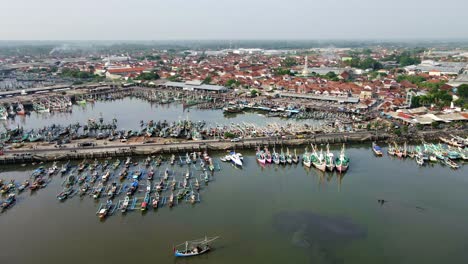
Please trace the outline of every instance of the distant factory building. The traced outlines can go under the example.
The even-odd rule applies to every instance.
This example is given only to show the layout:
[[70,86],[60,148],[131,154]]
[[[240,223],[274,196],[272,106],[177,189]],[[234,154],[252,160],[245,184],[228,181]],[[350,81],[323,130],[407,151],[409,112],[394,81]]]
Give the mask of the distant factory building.
[[421,62],[421,64],[417,65],[413,65],[405,67],[405,70],[410,74],[415,74],[419,72],[427,73],[433,76],[450,75],[456,75],[460,74],[467,65],[466,63],[452,62],[436,62],[432,60],[426,60]]

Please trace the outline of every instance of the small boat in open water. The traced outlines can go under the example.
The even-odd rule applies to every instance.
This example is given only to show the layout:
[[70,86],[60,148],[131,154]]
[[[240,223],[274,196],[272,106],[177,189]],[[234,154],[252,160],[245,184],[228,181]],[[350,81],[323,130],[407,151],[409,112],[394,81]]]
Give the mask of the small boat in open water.
[[174,253],[175,257],[190,257],[200,255],[206,253],[211,250],[211,248],[208,244],[220,237],[217,236],[215,237],[206,237],[203,239],[195,240],[191,241],[187,241],[181,244],[174,247]]
[[379,156],[383,156],[382,150],[380,146],[378,146],[374,141],[372,144],[372,149],[375,154],[375,155]]

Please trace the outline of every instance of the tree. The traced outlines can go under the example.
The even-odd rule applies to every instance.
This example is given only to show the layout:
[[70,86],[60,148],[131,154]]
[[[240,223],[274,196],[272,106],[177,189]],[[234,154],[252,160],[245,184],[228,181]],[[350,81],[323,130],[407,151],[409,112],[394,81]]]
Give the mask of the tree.
[[153,72],[144,72],[140,74],[140,75],[135,78],[137,80],[143,80],[147,81],[152,80],[156,80],[160,78],[160,77],[156,72],[152,71]]
[[210,84],[212,80],[211,76],[209,74],[202,82],[202,84]]
[[295,59],[291,57],[287,57],[283,62],[282,64],[286,67],[290,68],[296,65],[297,65],[297,63]]
[[230,87],[239,86],[240,84],[240,82],[234,79],[229,79],[226,83],[225,85],[228,87]]
[[256,97],[258,95],[258,91],[256,89],[252,89],[250,92],[250,93],[252,97]]
[[463,84],[459,86],[458,85],[457,92],[457,93],[461,98],[468,99],[468,84]]

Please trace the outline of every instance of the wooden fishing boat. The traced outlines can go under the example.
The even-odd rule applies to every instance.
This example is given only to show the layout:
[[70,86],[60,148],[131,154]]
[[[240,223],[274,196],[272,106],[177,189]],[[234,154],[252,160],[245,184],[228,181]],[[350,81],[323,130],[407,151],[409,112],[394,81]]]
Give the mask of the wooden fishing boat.
[[259,162],[261,164],[265,164],[266,162],[266,158],[264,153],[265,152],[259,149],[261,148],[258,148],[257,151],[256,156],[257,162]]
[[169,198],[169,207],[173,207],[174,203],[174,193],[171,193],[170,197]]
[[334,155],[329,149],[329,144],[327,144],[327,151],[325,156],[326,170],[331,171],[333,171],[335,168],[335,164]]
[[199,255],[204,254],[210,251],[211,249],[210,245],[208,244],[219,238],[218,236],[214,237],[206,237],[203,239],[195,240],[191,241],[187,241],[179,245],[176,245],[173,249],[175,257],[190,257]]
[[141,211],[146,211],[150,200],[150,192],[146,192],[143,202],[141,204]]
[[200,190],[200,185],[198,179],[196,179],[195,182],[195,188],[197,191]]
[[378,146],[374,141],[372,144],[372,149],[375,155],[378,156],[383,156],[382,150],[380,146]]
[[99,210],[98,215],[100,219],[104,219],[105,218],[109,215],[110,211],[111,210],[113,205],[112,206],[112,201],[108,200],[104,206]]
[[346,172],[349,167],[350,159],[346,156],[345,151],[345,146],[344,143],[340,154],[339,157],[337,157],[335,161],[336,167],[337,170],[341,173]]
[[160,199],[160,194],[157,192],[156,192],[152,202],[152,207],[155,209],[157,209],[159,205]]
[[306,146],[305,151],[302,158],[303,164],[306,167],[310,168],[312,164],[310,158],[311,155],[310,154],[308,151],[307,147]]
[[12,193],[10,194],[9,194],[6,200],[2,202],[0,206],[2,211],[3,211],[11,207],[16,201],[16,195]]
[[294,150],[294,154],[292,158],[292,162],[296,164],[299,163],[299,155],[298,157],[297,152],[295,148]]
[[124,213],[127,211],[130,201],[130,197],[128,196],[126,196],[122,204],[121,208],[121,212]]
[[30,184],[31,183],[27,180],[25,180],[18,188],[18,192],[20,193],[24,191]]

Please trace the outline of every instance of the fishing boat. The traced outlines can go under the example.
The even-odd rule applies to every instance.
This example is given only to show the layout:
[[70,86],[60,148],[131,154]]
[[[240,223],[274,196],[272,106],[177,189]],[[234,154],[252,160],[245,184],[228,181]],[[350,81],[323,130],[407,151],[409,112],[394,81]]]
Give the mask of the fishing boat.
[[257,162],[259,162],[261,164],[265,164],[266,162],[266,160],[265,155],[263,150],[259,150],[261,149],[259,147],[257,150],[256,156]]
[[18,103],[17,107],[16,108],[16,114],[19,115],[25,115],[26,113],[24,107],[21,103]]
[[18,188],[18,192],[20,193],[24,191],[30,184],[28,180],[25,180]]
[[456,163],[448,158],[445,158],[443,161],[444,164],[452,168],[453,169],[458,169],[460,166]]
[[14,193],[10,193],[12,194],[9,194],[6,200],[2,202],[0,206],[1,206],[2,211],[6,210],[7,209],[13,205],[15,203],[16,199],[16,195]]
[[293,160],[292,162],[292,155],[290,153],[289,148],[287,148],[286,155],[286,161],[288,164],[292,164]]
[[185,174],[185,178],[187,181],[190,177],[190,171],[188,168],[187,171]]
[[117,185],[114,181],[111,185],[111,186],[107,194],[109,198],[110,199],[114,198],[114,197],[117,193],[118,186]]
[[93,194],[92,193],[94,199],[99,199],[101,194],[104,189],[104,187],[102,183],[99,183],[97,187],[94,189]]
[[147,179],[149,180],[153,180],[154,175],[154,171],[153,167],[151,167],[148,172],[148,174]]
[[126,178],[128,174],[128,170],[125,166],[120,173],[119,176],[119,180],[122,181],[125,179],[126,179]]
[[88,192],[89,188],[89,184],[85,183],[85,184],[81,186],[80,191],[80,196],[83,196]]
[[48,172],[49,176],[55,174],[55,173],[58,169],[57,164],[55,161],[52,166],[48,169]]
[[127,211],[130,201],[130,197],[128,196],[126,196],[122,204],[121,208],[121,212],[124,213]]
[[197,201],[195,193],[192,191],[189,196],[189,201],[192,205],[196,203]]
[[69,171],[70,167],[70,161],[68,161],[68,162],[62,165],[60,171],[61,175],[64,175]]
[[128,191],[127,192],[127,196],[130,196],[134,194],[138,188],[139,184],[138,185],[138,181],[133,181]]
[[276,152],[275,148],[273,148],[272,161],[274,164],[278,165],[280,162],[279,158],[279,154]]
[[265,158],[267,163],[271,163],[272,161],[272,156],[268,149],[269,148],[265,148]]
[[415,156],[416,162],[419,166],[423,166],[424,164],[424,160],[422,156],[423,155],[417,155]]
[[174,178],[171,183],[171,190],[174,191],[175,191],[176,187],[176,183],[177,183],[175,179],[176,178]]
[[382,150],[380,146],[378,146],[374,141],[372,144],[372,149],[375,155],[379,156],[383,156]]
[[333,171],[335,168],[334,154],[329,150],[329,144],[327,144],[327,151],[325,155],[326,170],[331,171]]
[[337,170],[341,173],[346,172],[349,166],[350,160],[346,155],[345,152],[345,146],[344,143],[340,154],[339,157],[337,157],[335,161],[336,167]]
[[200,255],[208,252],[212,249],[211,248],[208,244],[219,238],[218,236],[214,237],[206,237],[203,239],[195,240],[191,241],[187,241],[181,244],[174,247],[174,253],[175,257],[190,257]]
[[8,112],[6,108],[2,105],[0,105],[0,120],[7,120],[8,116]]
[[169,170],[167,167],[164,173],[163,179],[166,181],[168,180],[169,174]]
[[195,184],[195,190],[198,190],[196,191],[200,190],[200,185],[198,179],[196,179],[195,182],[194,186]]
[[204,179],[205,183],[207,184],[209,181],[209,176],[207,172],[205,170]]
[[394,156],[395,154],[395,150],[393,146],[392,147],[390,143],[388,146],[388,150],[387,151],[390,156]]
[[121,162],[118,158],[113,164],[113,166],[114,170],[118,168],[120,165]]
[[108,170],[103,174],[102,178],[102,182],[105,183],[109,180],[110,176],[110,171]]
[[33,105],[34,112],[35,111],[39,113],[48,113],[50,112],[50,108],[46,107],[43,103],[39,102],[34,102]]
[[175,161],[176,159],[174,154],[173,153],[170,159],[170,164],[173,165],[175,164]]
[[146,192],[145,196],[142,203],[141,204],[141,211],[146,211],[150,200],[150,192]]
[[104,206],[99,210],[98,215],[100,219],[104,219],[105,218],[109,215],[110,211],[111,210],[113,205],[111,200],[108,200]]
[[238,153],[237,153],[233,151],[233,152],[230,153],[229,156],[230,161],[236,166],[242,167],[243,165],[243,158],[242,154]]
[[313,166],[317,168],[317,169],[321,171],[325,171],[326,169],[326,165],[325,158],[323,154],[322,149],[318,154],[316,150],[316,149],[312,144],[312,147],[313,153],[312,153],[310,158]]
[[127,157],[127,158],[124,164],[127,168],[131,165],[131,157]]
[[148,156],[145,161],[145,167],[149,167],[151,163],[151,158],[152,157]]
[[169,207],[173,207],[174,203],[174,193],[171,193],[170,197],[169,198]]
[[299,155],[298,157],[297,152],[295,148],[294,150],[294,155],[292,157],[292,162],[296,164],[299,163]]
[[64,201],[65,200],[70,196],[71,196],[74,191],[71,187],[67,187],[69,188],[65,188],[62,192],[57,195],[57,197],[60,201]]
[[152,202],[152,207],[155,209],[157,209],[159,205],[160,199],[160,194],[157,192],[156,192]]
[[281,147],[281,151],[279,155],[279,160],[280,164],[285,165],[286,163],[286,157],[284,153],[282,148]]
[[303,165],[306,167],[310,168],[312,164],[310,158],[311,155],[310,154],[308,151],[307,147],[306,146],[305,151],[302,157]]

